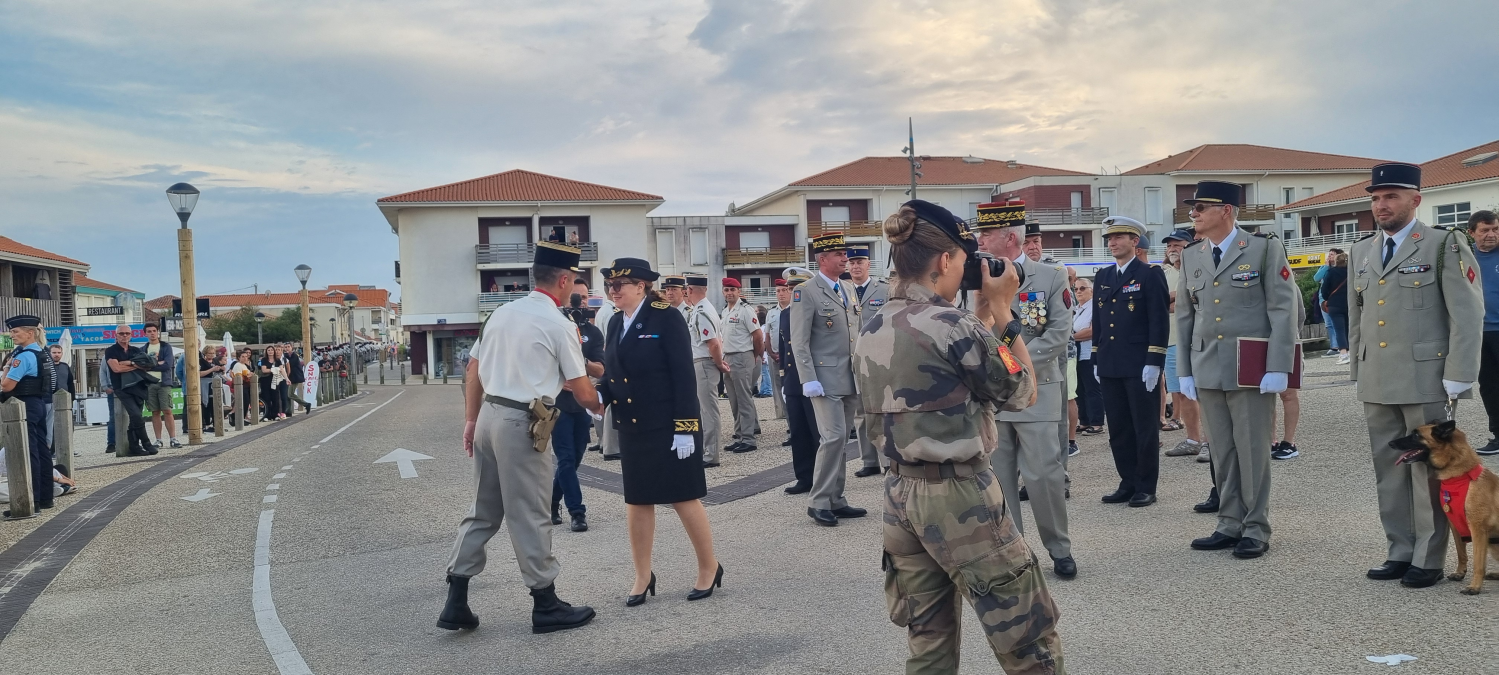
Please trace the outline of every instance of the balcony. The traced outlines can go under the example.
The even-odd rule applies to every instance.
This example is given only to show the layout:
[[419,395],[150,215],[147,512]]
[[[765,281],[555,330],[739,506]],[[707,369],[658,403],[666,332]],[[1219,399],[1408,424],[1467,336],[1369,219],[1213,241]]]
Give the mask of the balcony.
[[[1267,222],[1275,220],[1275,212],[1276,206],[1271,204],[1247,204],[1239,207],[1238,223],[1251,222]],[[1179,225],[1191,223],[1190,215],[1191,207],[1176,207],[1173,211],[1173,223]]]
[[1042,208],[1026,209],[1026,220],[1036,222],[1044,226],[1098,226],[1110,215],[1108,207],[1098,207],[1094,208]]
[[[499,264],[530,264],[534,261],[535,244],[482,244],[476,246],[476,264],[481,266]],[[581,250],[581,261],[598,261],[598,250],[596,242],[584,242],[578,245]]]
[[481,313],[490,312],[502,305],[506,303],[521,299],[529,295],[528,291],[524,292],[512,292],[482,293],[478,294],[478,308]]
[[746,266],[751,267],[805,264],[805,253],[800,247],[784,247],[782,248],[764,248],[724,249],[724,266]]
[[830,234],[841,233],[849,237],[882,237],[882,221],[845,221],[839,222],[828,221],[824,222],[808,222],[808,239]]
[[59,300],[41,300],[4,296],[0,296],[0,316],[7,317],[24,314],[37,316],[41,319],[43,328],[62,325],[62,314]]

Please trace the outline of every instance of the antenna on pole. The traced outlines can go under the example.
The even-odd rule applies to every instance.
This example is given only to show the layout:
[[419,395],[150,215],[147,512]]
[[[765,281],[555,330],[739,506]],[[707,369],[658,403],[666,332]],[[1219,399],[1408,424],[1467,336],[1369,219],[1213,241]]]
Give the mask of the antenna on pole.
[[917,199],[917,184],[918,178],[924,175],[919,171],[921,165],[915,152],[914,135],[914,128],[912,118],[908,117],[908,146],[901,151],[906,154],[910,166],[911,176],[911,186],[906,194],[912,199]]

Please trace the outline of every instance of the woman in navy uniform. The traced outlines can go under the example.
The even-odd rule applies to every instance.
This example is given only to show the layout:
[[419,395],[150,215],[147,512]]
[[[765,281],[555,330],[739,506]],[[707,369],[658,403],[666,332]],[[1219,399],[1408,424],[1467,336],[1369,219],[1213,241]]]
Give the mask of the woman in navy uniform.
[[44,347],[44,336],[39,317],[27,315],[16,315],[7,320],[6,324],[16,348],[6,360],[4,373],[0,380],[0,400],[15,397],[25,404],[33,499],[38,510],[54,508],[54,496],[52,475],[54,462],[51,449],[47,441],[49,422],[47,411],[57,386],[57,377],[50,357]]
[[723,570],[715,558],[707,514],[701,500],[706,494],[700,416],[688,329],[683,315],[654,292],[651,284],[660,277],[643,259],[619,258],[602,271],[610,299],[618,309],[607,325],[604,358],[605,371],[599,389],[603,402],[611,408],[622,456],[621,466],[635,578],[626,606],[642,605],[647,593],[655,594],[655,577],[651,566],[656,504],[670,504],[681,520],[696,553],[698,573],[689,601],[708,597],[721,582]]

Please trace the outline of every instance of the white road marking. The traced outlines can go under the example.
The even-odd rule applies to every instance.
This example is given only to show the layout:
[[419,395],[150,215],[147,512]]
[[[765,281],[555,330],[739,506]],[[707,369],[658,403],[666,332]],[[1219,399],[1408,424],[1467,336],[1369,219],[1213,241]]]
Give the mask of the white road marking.
[[346,430],[390,403],[404,393],[403,391],[397,393],[388,400],[380,404],[323,439],[319,441],[319,445],[326,443]]
[[221,494],[222,493],[213,493],[207,488],[203,488],[193,495],[182,497],[180,499],[196,503]]
[[179,478],[192,479],[196,478],[201,481],[208,482],[217,482],[233,475],[242,475],[256,472],[259,468],[242,468],[226,471],[198,472],[193,472],[180,475]]
[[263,503],[273,503],[277,501],[277,495],[266,495],[263,499]]
[[418,476],[414,466],[413,461],[432,459],[432,457],[401,448],[399,448],[384,456],[373,463],[396,463],[401,478],[414,478]]
[[294,467],[290,465],[287,465],[282,467],[282,471],[290,470]]
[[279,489],[280,485],[281,484],[273,483],[267,486],[266,490],[275,490]]
[[252,603],[258,629],[281,675],[311,675],[311,671],[279,619],[273,600],[270,583],[269,549],[274,513],[274,509],[266,509],[260,515],[254,551],[254,566],[252,590]]
[[313,449],[315,449],[321,446],[319,445],[314,445],[310,447]]
[[273,479],[278,479],[285,478],[287,474],[285,473],[278,473],[274,475],[273,474]]

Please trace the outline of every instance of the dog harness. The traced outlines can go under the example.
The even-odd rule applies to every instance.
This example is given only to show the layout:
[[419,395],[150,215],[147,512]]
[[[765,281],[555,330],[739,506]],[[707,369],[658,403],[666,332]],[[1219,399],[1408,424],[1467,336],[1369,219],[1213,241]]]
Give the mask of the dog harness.
[[1452,478],[1441,480],[1440,491],[1442,507],[1453,528],[1463,541],[1470,541],[1472,536],[1465,507],[1471,484],[1478,479],[1484,468],[1481,464],[1468,472]]

